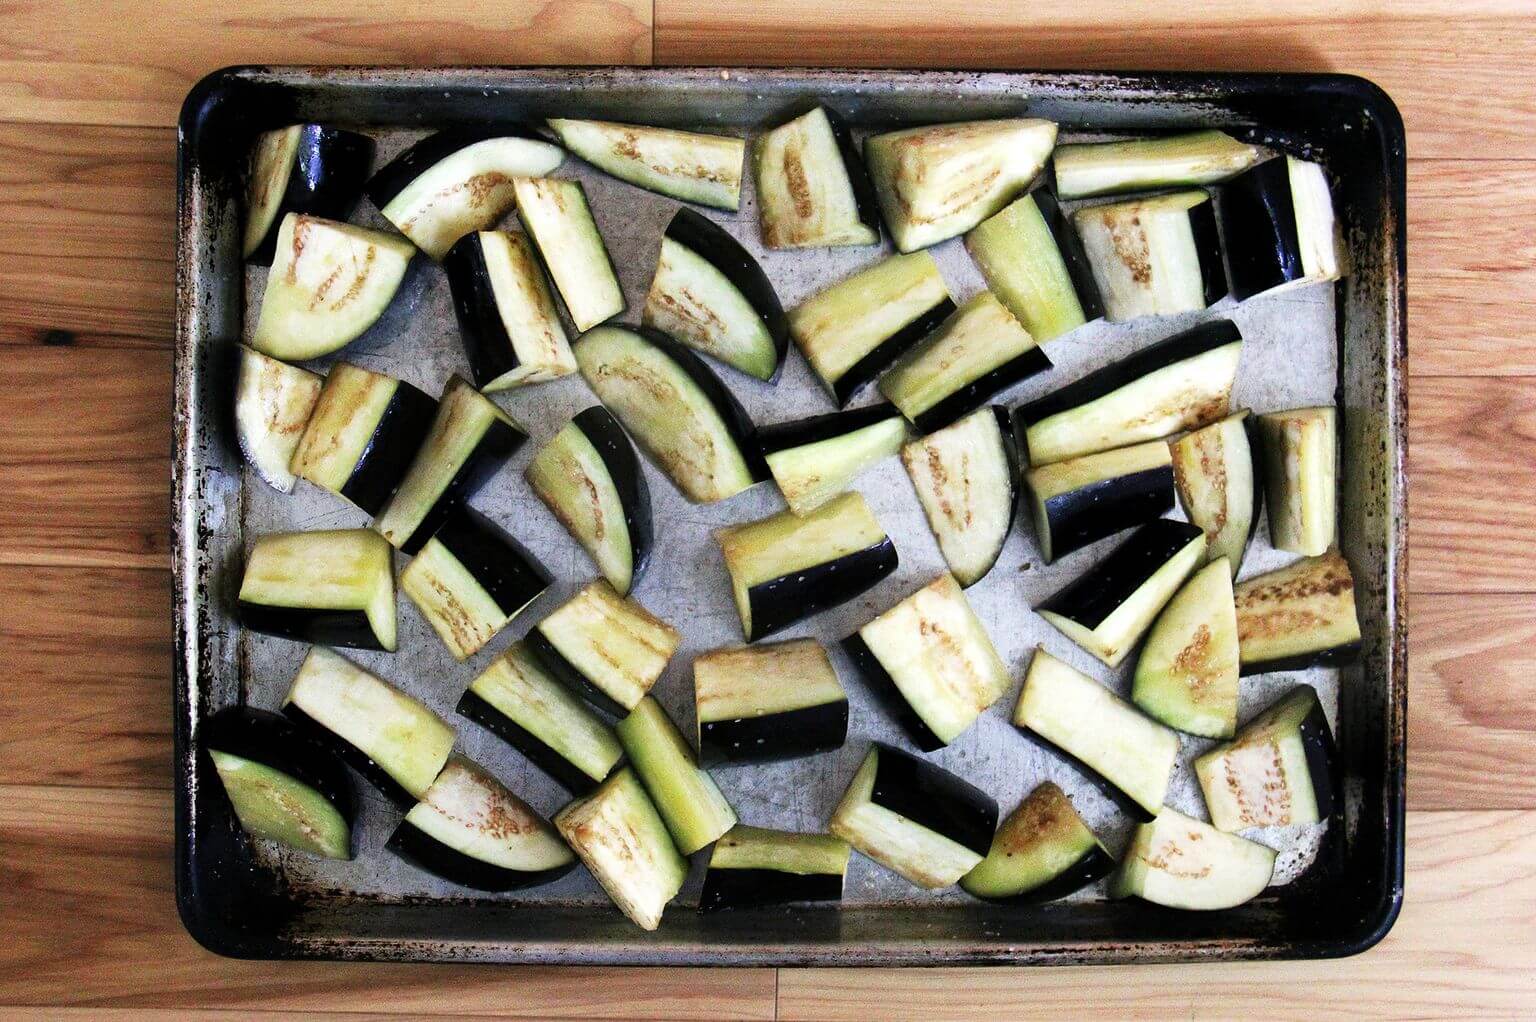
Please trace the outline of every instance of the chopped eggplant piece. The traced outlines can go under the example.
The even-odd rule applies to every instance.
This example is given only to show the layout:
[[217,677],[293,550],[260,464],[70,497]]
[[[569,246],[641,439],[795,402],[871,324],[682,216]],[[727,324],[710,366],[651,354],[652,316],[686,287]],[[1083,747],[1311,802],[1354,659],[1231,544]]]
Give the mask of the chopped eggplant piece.
[[860,494],[849,491],[803,517],[788,510],[755,522],[723,528],[716,533],[732,583],[733,594],[746,640],[751,642],[862,594],[892,572],[898,563],[897,551]]
[[701,759],[705,764],[762,762],[800,757],[840,747],[846,739],[850,704],[826,652],[816,640],[802,639],[760,646],[722,649],[698,656],[694,662],[697,735]]
[[336,646],[394,651],[396,642],[395,593],[392,550],[379,536],[367,529],[280,533],[258,538],[246,560],[238,598],[238,613],[241,623],[251,630],[301,641]]
[[592,120],[550,118],[548,125],[571,152],[620,180],[666,196],[726,210],[738,209],[746,146],[745,139],[657,127]]
[[569,803],[553,820],[556,828],[623,913],[645,931],[658,928],[665,906],[679,892],[688,873],[688,861],[676,848],[661,817],[632,769],[621,769],[590,795]]
[[873,380],[956,310],[933,256],[924,252],[890,257],[807,299],[789,313],[791,335],[838,406],[844,406],[857,391]]
[[850,850],[848,843],[830,835],[779,831],[739,825],[718,840],[711,854],[700,900],[700,912],[814,901],[841,901]]
[[880,240],[877,200],[863,164],[856,155],[850,133],[839,116],[821,106],[760,136],[755,146],[755,169],[762,241],[769,249],[786,249],[878,244]]
[[1192,571],[1204,562],[1205,538],[1203,531],[1187,523],[1160,518],[1142,526],[1104,560],[1039,606],[1036,611],[1059,631],[1113,669],[1121,663]]
[[1180,731],[1208,738],[1230,738],[1235,731],[1239,690],[1239,654],[1237,625],[1230,569],[1223,557],[1198,570],[1169,602],[1151,628],[1134,673],[1132,697],[1137,706],[1157,720]]
[[401,573],[400,586],[459,662],[464,660],[479,650],[548,588],[552,575],[511,536],[469,507],[457,507],[448,513],[439,529]]
[[459,885],[483,891],[500,892],[546,884],[568,873],[576,865],[576,857],[547,822],[480,765],[457,756],[449,760],[417,804],[410,808],[385,845],[390,851],[416,866]]
[[1214,827],[1229,832],[1255,827],[1310,825],[1331,817],[1336,804],[1334,770],[1336,751],[1333,735],[1315,689],[1301,684],[1249,721],[1233,741],[1208,751],[1193,762]]
[[517,179],[539,177],[553,171],[563,161],[563,151],[520,125],[499,128],[446,131],[430,135],[408,148],[374,175],[367,185],[368,196],[381,213],[432,259],[441,259],[461,236],[489,228],[515,204],[514,185]]
[[328,649],[317,646],[312,648],[298,671],[283,705],[284,714],[327,744],[389,799],[404,810],[423,797],[446,763],[455,741],[455,732],[428,707]]
[[885,222],[899,251],[910,252],[964,233],[1002,208],[1038,176],[1054,148],[1058,128],[1053,122],[1037,119],[1001,119],[952,123],[906,129],[870,137],[863,147]]
[[314,410],[290,461],[292,472],[347,499],[372,516],[381,512],[399,487],[431,429],[438,403],[409,383],[346,363],[335,363],[328,374]]
[[600,710],[620,718],[635,708],[659,677],[682,641],[677,631],[631,598],[621,598],[605,580],[591,582],[548,616],[525,639],[546,670]]
[[991,797],[959,777],[928,761],[877,742],[873,744],[832,817],[829,830],[859,851],[920,887],[934,890],[952,885],[982,862],[989,849],[997,821],[998,807]]
[[1206,530],[1208,556],[1213,560],[1224,557],[1228,560],[1234,579],[1256,526],[1262,502],[1246,421],[1248,413],[1245,409],[1170,443],[1175,482],[1181,506],[1191,522]]
[[599,570],[620,596],[627,595],[647,565],[652,550],[653,524],[648,486],[636,452],[623,428],[606,408],[596,405],[579,413],[534,456],[524,473],[531,488],[593,559]]
[[462,377],[452,376],[440,399],[432,426],[388,506],[372,527],[406,554],[415,555],[438,529],[452,509],[466,502],[528,438],[515,422]]
[[584,331],[624,311],[626,303],[605,245],[594,220],[580,181],[528,177],[514,182],[519,217],[544,262],[578,331]]
[[280,492],[291,493],[296,480],[289,463],[314,410],[324,382],[319,375],[274,359],[241,345],[235,404],[236,433],[242,454],[264,482]]
[[975,584],[993,568],[1006,542],[1017,502],[1018,452],[1006,409],[994,406],[979,409],[957,422],[902,447],[901,457],[947,566],[962,586]]
[[1342,275],[1337,226],[1327,178],[1320,165],[1285,156],[1261,163],[1222,185],[1218,192],[1218,216],[1225,245],[1226,271],[1234,297],[1241,300],[1287,285],[1334,280]]
[[750,254],[724,230],[696,212],[683,207],[673,216],[663,237],[659,259],[643,311],[642,323],[756,378],[773,381],[788,347],[789,323],[770,281]]
[[443,257],[442,264],[450,286],[460,335],[477,387],[488,393],[561,378],[578,370],[541,266],[527,235],[497,231],[481,231],[464,235]]
[[1259,895],[1271,881],[1276,853],[1264,845],[1227,833],[1169,808],[1163,808],[1154,820],[1140,825],[1109,888],[1112,897],[1136,896],[1161,906],[1192,910],[1215,910],[1236,907]]
[[1062,898],[1111,874],[1116,863],[1076,811],[1068,797],[1057,784],[1048,781],[1037,786],[999,827],[986,858],[960,880],[960,886],[972,895],[986,900],[1019,904],[1037,904]]
[[357,226],[292,213],[285,216],[278,231],[275,253],[250,345],[261,353],[287,361],[302,361],[335,352],[366,332],[383,315],[398,291],[415,251],[410,244],[399,237]]
[[1104,315],[1103,303],[1081,240],[1047,188],[1036,188],[972,229],[966,236],[966,247],[990,288],[1040,345]]
[[758,430],[758,442],[766,462],[790,510],[799,515],[809,514],[845,490],[863,470],[898,452],[908,433],[904,418],[893,405],[883,404],[769,425]]
[[1104,686],[1040,648],[1033,656],[1013,717],[1013,723],[1039,744],[1064,758],[1132,816],[1150,821],[1162,806],[1181,743],[1176,733],[1147,717]]
[[1234,587],[1240,649],[1241,674],[1245,676],[1320,666],[1339,666],[1353,662],[1359,655],[1361,635],[1355,603],[1353,578],[1348,563],[1336,549],[1318,557],[1304,559],[1279,570],[1246,580]]
[[590,331],[574,347],[584,377],[596,394],[689,501],[702,504],[724,500],[768,477],[757,451],[751,423],[735,398],[695,354],[668,338],[649,329],[609,326]]
[[1204,425],[1227,414],[1243,341],[1231,320],[1216,320],[1174,335],[1015,410],[1013,422],[1030,464],[1039,465],[1164,437]]
[[1056,148],[1053,159],[1057,190],[1063,198],[1072,199],[1127,192],[1206,185],[1221,181],[1251,167],[1261,156],[1257,146],[1237,140],[1219,130],[1205,130],[1161,137],[1110,142],[1070,144]]
[[343,222],[349,218],[362,192],[376,146],[368,136],[319,124],[297,124],[259,134],[253,149],[247,177],[242,254],[250,264],[270,265],[276,250],[277,226],[289,212]]
[[1322,555],[1333,545],[1337,534],[1336,512],[1337,472],[1336,412],[1332,406],[1293,409],[1255,417],[1263,461],[1263,471],[1271,543],[1278,549],[1308,556]]
[[586,793],[609,776],[624,754],[614,731],[593,714],[576,695],[554,678],[524,642],[515,642],[470,684],[457,706],[457,712],[491,731],[526,756],[532,763],[576,795]]
[[1119,532],[1159,518],[1172,509],[1174,500],[1174,475],[1168,445],[1160,440],[1077,457],[1029,469],[1023,477],[1030,491],[1037,546],[1046,563]]
[[904,355],[879,381],[879,390],[896,405],[920,432],[926,433],[947,426],[987,403],[997,394],[1019,382],[1051,368],[1050,360],[1014,316],[989,292],[982,292],[961,306],[935,330]]
[[1081,237],[1109,322],[1123,322],[1151,315],[1164,316],[1206,309],[1228,293],[1211,197],[1205,191],[1195,190],[1083,208],[1073,213],[1073,221]]
[[241,826],[250,834],[313,855],[343,860],[352,858],[352,829],[357,813],[355,790],[344,765],[330,750],[280,715],[240,705],[216,713],[203,728],[203,742]]
[[707,771],[700,766],[692,748],[656,700],[648,696],[641,699],[631,713],[617,724],[616,732],[628,758],[666,824],[679,851],[688,855],[706,846],[736,825],[736,815]]
[[843,641],[843,647],[868,684],[921,750],[932,751],[946,746],[967,729],[1009,687],[1008,671],[953,575],[946,573],[873,619]]

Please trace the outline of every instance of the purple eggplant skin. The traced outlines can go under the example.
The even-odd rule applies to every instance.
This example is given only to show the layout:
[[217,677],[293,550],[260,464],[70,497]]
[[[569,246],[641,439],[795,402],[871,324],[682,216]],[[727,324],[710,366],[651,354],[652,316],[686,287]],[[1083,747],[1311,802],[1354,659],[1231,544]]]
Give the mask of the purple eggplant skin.
[[455,708],[458,714],[480,725],[517,750],[532,763],[573,795],[580,796],[589,793],[601,782],[590,777],[537,737],[523,728],[473,691],[466,690]]
[[1044,183],[1033,190],[1030,194],[1054,239],[1075,291],[1087,322],[1092,322],[1103,317],[1105,312],[1101,296],[1080,238],[1067,217],[1061,210],[1056,197],[1054,163],[1048,164],[1042,179]]
[[1287,160],[1282,157],[1265,161],[1216,186],[1217,219],[1228,243],[1224,250],[1226,277],[1233,297],[1241,301],[1303,276],[1304,272]]
[[433,537],[466,569],[503,612],[511,613],[530,603],[548,588],[553,576],[515,539],[482,515],[466,506],[453,508]]
[[462,886],[488,892],[501,892],[522,889],[549,883],[567,874],[575,867],[577,860],[547,870],[525,871],[498,866],[469,856],[432,837],[409,822],[402,820],[386,843],[386,848],[405,861],[425,871]]
[[1229,288],[1223,261],[1223,252],[1219,238],[1214,203],[1208,199],[1188,210],[1191,231],[1201,271],[1204,301],[1207,308],[1228,295]]
[[537,627],[527,633],[524,642],[545,670],[574,693],[603,714],[614,720],[627,717],[631,711],[615,700],[589,679],[558,650]]
[[983,856],[988,854],[998,821],[998,808],[995,800],[980,789],[938,765],[883,743],[875,743],[878,753],[876,774],[871,797],[871,802],[904,817],[910,822],[943,836]]
[[1342,776],[1335,770],[1338,759],[1337,746],[1320,701],[1314,698],[1311,709],[1298,728],[1308,767],[1309,776],[1320,819],[1329,820],[1342,805]]
[[237,616],[242,626],[252,631],[316,645],[354,649],[385,650],[375,634],[365,611],[278,606],[239,601],[237,605]]
[[531,125],[519,121],[504,124],[442,131],[427,136],[406,149],[378,171],[368,180],[365,191],[369,199],[377,208],[382,209],[413,181],[432,166],[463,148],[493,138],[520,137],[548,143],[548,139],[539,134]]
[[[873,232],[877,239],[881,236],[883,222],[879,208],[878,196],[866,169],[866,164],[854,142],[851,132],[845,120],[833,108],[822,106],[838,149],[853,193],[857,213],[861,222]],[[810,111],[805,109],[799,116]]]
[[418,800],[368,755],[315,720],[293,703],[284,704],[282,712],[298,730],[330,750],[366,780],[382,795],[401,810],[408,810]]
[[957,310],[953,300],[947,297],[887,338],[859,360],[831,384],[831,394],[838,406],[843,408],[861,390],[888,369],[904,354],[934,330]]
[[381,513],[400,484],[430,430],[437,411],[437,401],[404,380],[398,382],[395,392],[380,418],[368,443],[340,493],[372,517]]
[[369,136],[320,124],[305,124],[301,129],[298,151],[276,214],[260,244],[247,261],[254,265],[270,266],[274,258],[277,234],[284,218],[291,213],[339,221],[348,220],[361,196],[374,157],[375,143]]
[[614,416],[604,406],[596,405],[588,408],[574,416],[573,421],[596,450],[616,491],[629,534],[631,553],[631,590],[639,580],[649,563],[654,543],[654,523],[649,492],[641,461],[632,441]]
[[896,548],[888,536],[877,543],[844,556],[757,584],[748,589],[751,610],[752,630],[746,641],[754,642],[820,612],[857,597],[895,571],[899,560]]
[[829,413],[763,426],[757,432],[760,450],[764,456],[843,436],[885,421],[902,418],[902,413],[892,404],[883,402],[865,407]]
[[911,741],[920,751],[931,752],[945,747],[947,743],[938,737],[909,704],[893,680],[859,633],[855,632],[841,641],[841,646],[881,706],[903,729]]
[[459,239],[444,255],[441,263],[448,281],[460,336],[476,387],[483,387],[516,368],[519,364],[513,344],[502,319],[485,261],[478,231],[472,231]]
[[1168,519],[1157,519],[1142,526],[1095,567],[1046,600],[1039,608],[1059,614],[1089,629],[1096,628],[1143,585],[1151,575],[1191,541],[1203,534],[1200,528],[1185,522]]
[[802,874],[770,869],[731,869],[711,868],[706,872],[699,904],[701,914],[723,910],[760,907],[798,902],[839,901],[843,898],[844,874],[817,873]]
[[1078,489],[1059,494],[1044,502],[1053,560],[1129,528],[1155,520],[1172,510],[1174,503],[1174,474],[1171,464],[1126,475],[1098,480]]
[[958,389],[916,417],[912,423],[919,433],[930,433],[952,424],[987,403],[998,394],[1017,383],[1051,369],[1053,365],[1043,348],[1034,347]]
[[743,456],[754,480],[759,483],[772,477],[756,440],[756,427],[732,393],[709,368],[699,355],[662,332],[650,327],[622,325],[623,329],[633,332],[662,351],[697,385],[717,411]]
[[829,702],[761,716],[699,722],[700,763],[705,766],[716,766],[779,761],[809,756],[841,747],[846,740],[850,705],[845,698]]
[[202,726],[202,748],[231,754],[261,764],[295,779],[318,792],[348,824],[349,829],[355,825],[358,809],[355,787],[344,763],[328,746],[282,715],[248,706],[235,706],[219,711]]
[[1029,729],[1018,727],[1019,732],[1028,740],[1046,752],[1060,759],[1093,785],[1122,811],[1138,822],[1150,822],[1155,816],[1084,761],[1043,736]]
[[1351,665],[1359,659],[1362,647],[1358,640],[1342,646],[1263,661],[1242,663],[1239,675],[1247,677],[1270,673],[1306,670],[1315,667],[1341,667]]
[[1060,899],[1104,878],[1115,870],[1117,863],[1104,849],[1096,844],[1093,848],[1050,880],[1027,891],[1004,898],[978,898],[993,904],[1021,905],[1040,904]]
[[527,434],[498,418],[491,423],[474,448],[422,519],[415,531],[399,547],[406,555],[415,555],[436,532],[455,509],[465,504],[503,465],[527,440]]

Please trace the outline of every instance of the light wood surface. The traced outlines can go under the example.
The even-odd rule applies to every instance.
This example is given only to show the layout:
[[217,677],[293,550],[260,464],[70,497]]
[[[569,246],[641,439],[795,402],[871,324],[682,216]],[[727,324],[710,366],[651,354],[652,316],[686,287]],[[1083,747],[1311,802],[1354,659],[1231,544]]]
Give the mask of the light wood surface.
[[[264,1008],[284,1018],[514,1017],[889,1019],[1072,1017],[1529,1017],[1536,994],[1536,593],[1536,109],[1536,11],[1527,0],[1278,0],[1264,5],[1218,0],[1172,18],[1163,9],[1111,0],[1040,0],[1027,4],[678,0],[477,0],[212,3],[17,1],[0,17],[0,389],[9,399],[0,428],[0,920],[0,1016],[24,1019],[233,1019]],[[1369,75],[1394,95],[1409,128],[1411,527],[1409,874],[1404,916],[1380,948],[1343,962],[1031,971],[559,970],[228,962],[201,951],[179,927],[171,895],[168,493],[175,115],[186,89],[204,73],[226,63],[643,62],[676,63],[1341,70]]]

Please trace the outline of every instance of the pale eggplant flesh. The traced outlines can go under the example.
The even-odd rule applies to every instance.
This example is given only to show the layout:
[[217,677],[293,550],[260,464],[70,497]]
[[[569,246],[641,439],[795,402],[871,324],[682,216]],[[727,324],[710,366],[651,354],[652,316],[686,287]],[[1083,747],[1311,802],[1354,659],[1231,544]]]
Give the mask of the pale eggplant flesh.
[[347,221],[357,204],[374,157],[375,142],[368,136],[322,124],[311,123],[280,128],[258,136],[247,181],[243,251],[247,262],[256,265],[271,265],[276,250],[277,227],[289,212],[338,221]]
[[722,649],[701,655],[694,660],[697,737],[701,761],[708,765],[764,762],[802,757],[840,747],[846,739],[850,703],[825,650],[815,640],[801,639],[763,645]]
[[739,825],[715,842],[698,905],[701,913],[800,902],[841,900],[850,847],[844,840],[829,835],[779,831]]
[[878,200],[845,121],[832,109],[818,107],[763,134],[755,145],[754,162],[760,215],[759,222],[763,244],[770,249],[785,249],[878,244],[881,236]]
[[963,889],[982,900],[1011,904],[1038,904],[1062,898],[1111,874],[1116,863],[1083,821],[1062,789],[1049,780],[1036,787],[999,827],[986,858],[960,881]]

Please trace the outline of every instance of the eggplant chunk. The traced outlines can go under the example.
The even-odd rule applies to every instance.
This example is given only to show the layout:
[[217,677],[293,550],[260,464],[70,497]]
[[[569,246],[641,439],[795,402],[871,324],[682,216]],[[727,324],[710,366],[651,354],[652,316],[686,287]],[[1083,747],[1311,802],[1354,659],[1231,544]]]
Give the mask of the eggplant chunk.
[[1123,322],[1150,315],[1164,316],[1205,309],[1225,296],[1228,291],[1212,200],[1205,191],[1194,190],[1153,197],[1086,207],[1073,213],[1073,222],[1080,234],[1109,322]]
[[795,758],[840,747],[846,739],[849,709],[847,697],[825,650],[814,640],[802,639],[758,646],[721,649],[698,656],[694,662],[696,723],[700,759],[706,763],[745,763]]
[[277,360],[241,345],[235,404],[236,433],[242,454],[264,482],[283,493],[291,493],[297,478],[290,469],[290,463],[322,390],[323,380],[316,374]]
[[1309,825],[1331,817],[1336,805],[1335,744],[1325,713],[1314,689],[1304,684],[1286,694],[1246,724],[1233,741],[1213,749],[1194,760],[1194,768],[1215,828],[1229,832],[1254,827]]
[[561,378],[578,371],[544,274],[530,241],[525,235],[498,231],[479,231],[464,235],[443,257],[442,264],[449,283],[461,339],[477,386],[488,393]]
[[818,107],[762,135],[756,143],[754,160],[762,242],[770,250],[876,244],[880,243],[878,202],[863,165],[856,155],[850,133],[840,117],[826,108]]
[[647,696],[642,698],[630,714],[618,723],[615,729],[628,758],[666,824],[679,851],[686,855],[698,851],[735,826],[738,818],[708,772],[700,766],[692,748],[656,700]]
[[1062,198],[1073,199],[1127,192],[1214,184],[1248,169],[1260,159],[1259,147],[1238,140],[1218,130],[1205,130],[1161,137],[1107,142],[1071,144],[1058,147],[1053,156],[1056,186]]
[[1218,194],[1218,216],[1225,244],[1226,271],[1234,297],[1241,300],[1285,286],[1338,279],[1343,273],[1336,219],[1327,178],[1320,165],[1286,156],[1262,162],[1220,186]]
[[990,289],[1037,342],[1042,345],[1104,315],[1103,302],[1081,241],[1048,188],[1039,188],[1017,199],[967,233],[965,245]]
[[962,878],[959,885],[972,895],[985,900],[1022,904],[1035,904],[1062,898],[1112,873],[1115,862],[1081,818],[1062,789],[1049,780],[1036,787],[1000,826],[985,859]]
[[746,144],[741,138],[606,121],[551,118],[547,124],[570,151],[620,180],[669,197],[732,211],[738,209]]
[[519,217],[539,253],[578,331],[584,331],[624,311],[626,303],[603,239],[593,218],[581,182],[543,178],[518,179],[514,184]]
[[908,434],[904,419],[895,407],[881,404],[771,425],[758,430],[757,437],[763,457],[790,510],[799,515],[809,514],[845,490],[862,471],[898,451]]
[[1325,553],[1336,540],[1337,449],[1335,408],[1329,406],[1297,409],[1260,415],[1255,420],[1260,441],[1271,542],[1277,549],[1314,557]]
[[1111,897],[1136,896],[1158,905],[1186,910],[1215,910],[1236,907],[1258,896],[1271,881],[1276,853],[1268,847],[1219,830],[1165,806],[1152,821],[1140,824],[1110,886]]
[[846,841],[829,835],[780,831],[738,825],[718,840],[712,851],[699,906],[701,912],[799,902],[841,900],[847,864],[852,850]]
[[1043,560],[1047,563],[1106,537],[1156,519],[1172,509],[1174,497],[1174,475],[1168,445],[1160,440],[1086,455],[1029,469],[1024,478],[1030,493],[1037,544]]
[[1230,569],[1222,557],[1196,571],[1157,617],[1139,656],[1133,678],[1132,697],[1137,706],[1157,720],[1180,731],[1210,738],[1229,738],[1235,731],[1239,691],[1239,652],[1237,624]]
[[600,710],[620,718],[635,708],[656,682],[682,641],[679,633],[632,598],[621,598],[606,581],[599,580],[586,586],[545,618],[526,639],[545,669]]
[[249,263],[269,266],[276,250],[276,227],[289,212],[346,222],[358,201],[376,148],[368,136],[319,124],[297,124],[261,133],[254,144],[247,173],[242,254]]
[[973,585],[992,570],[1007,540],[1017,503],[1018,452],[1006,409],[994,406],[980,409],[953,424],[907,444],[901,451],[901,458],[947,566],[962,586]]
[[238,597],[240,623],[252,630],[302,641],[343,647],[394,650],[396,643],[395,593],[392,550],[376,533],[363,529],[272,534],[258,538],[247,557]]
[[1348,563],[1336,549],[1318,557],[1304,559],[1286,567],[1239,583],[1234,589],[1240,651],[1241,672],[1243,676],[1321,666],[1340,666],[1354,661],[1359,655],[1361,636],[1354,595],[1354,583]]
[[1189,520],[1206,531],[1209,558],[1227,558],[1234,579],[1255,530],[1263,501],[1246,422],[1249,414],[1245,409],[1188,434],[1169,444],[1178,498]]

